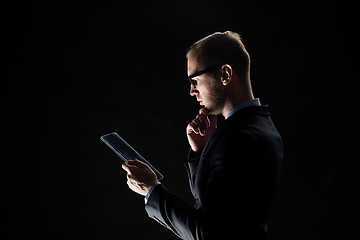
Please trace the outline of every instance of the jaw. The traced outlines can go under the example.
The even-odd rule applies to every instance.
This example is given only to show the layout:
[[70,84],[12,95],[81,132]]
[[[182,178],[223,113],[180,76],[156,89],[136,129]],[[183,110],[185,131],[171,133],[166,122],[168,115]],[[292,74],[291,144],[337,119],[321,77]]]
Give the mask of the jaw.
[[210,115],[218,115],[222,114],[222,109],[223,111],[222,107],[218,106],[214,105],[216,106],[209,104],[205,104],[204,106],[208,111]]

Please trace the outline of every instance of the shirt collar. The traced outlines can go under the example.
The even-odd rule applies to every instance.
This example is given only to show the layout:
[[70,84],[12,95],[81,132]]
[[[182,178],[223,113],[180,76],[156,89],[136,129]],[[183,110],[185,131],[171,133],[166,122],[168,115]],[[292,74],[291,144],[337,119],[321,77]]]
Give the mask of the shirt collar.
[[229,111],[229,112],[226,118],[227,119],[240,110],[246,107],[253,106],[261,106],[260,99],[258,98],[254,98],[256,99],[248,100],[238,105]]

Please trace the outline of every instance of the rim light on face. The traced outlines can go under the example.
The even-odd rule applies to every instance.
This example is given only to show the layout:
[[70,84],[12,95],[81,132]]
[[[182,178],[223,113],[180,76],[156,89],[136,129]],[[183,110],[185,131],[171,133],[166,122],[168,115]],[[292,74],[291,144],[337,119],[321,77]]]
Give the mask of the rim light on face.
[[213,65],[209,67],[195,73],[189,76],[188,77],[189,80],[191,85],[196,89],[196,86],[193,80],[193,78],[199,76],[208,72],[217,67],[219,67],[223,65],[224,64],[217,64]]

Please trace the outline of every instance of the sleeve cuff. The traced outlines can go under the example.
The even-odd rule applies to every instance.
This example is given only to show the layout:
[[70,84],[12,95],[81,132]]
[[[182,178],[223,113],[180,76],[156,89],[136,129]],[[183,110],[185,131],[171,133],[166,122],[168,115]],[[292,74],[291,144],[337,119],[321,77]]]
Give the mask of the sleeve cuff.
[[145,203],[146,205],[151,194],[155,187],[159,185],[160,184],[162,184],[160,182],[156,182],[156,183],[152,185],[147,194],[147,196],[146,194],[144,201],[145,199]]
[[191,162],[200,160],[201,156],[202,155],[198,155],[196,154],[190,149],[188,153],[187,159],[189,163],[190,162]]

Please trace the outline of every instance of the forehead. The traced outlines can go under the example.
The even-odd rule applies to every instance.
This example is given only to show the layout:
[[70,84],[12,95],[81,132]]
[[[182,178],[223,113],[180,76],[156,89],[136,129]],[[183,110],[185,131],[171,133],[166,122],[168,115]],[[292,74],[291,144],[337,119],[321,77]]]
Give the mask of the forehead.
[[187,70],[188,76],[189,76],[195,73],[195,72],[199,71],[199,58],[197,53],[193,52],[192,52],[188,55],[187,64]]

